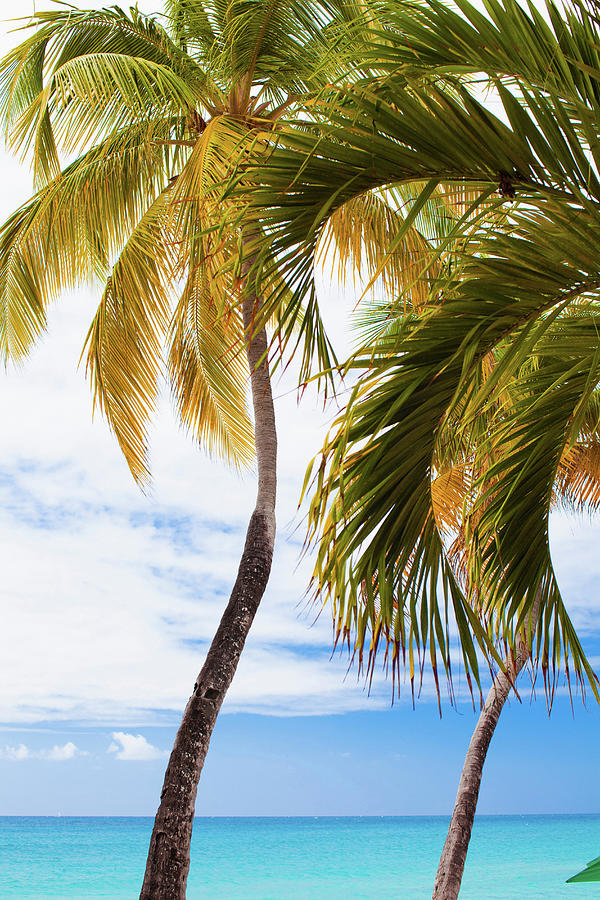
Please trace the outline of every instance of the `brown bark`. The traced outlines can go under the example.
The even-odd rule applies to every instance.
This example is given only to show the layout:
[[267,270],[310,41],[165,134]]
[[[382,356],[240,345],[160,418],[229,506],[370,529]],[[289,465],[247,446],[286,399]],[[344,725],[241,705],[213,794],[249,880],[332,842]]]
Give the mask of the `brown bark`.
[[259,304],[255,296],[247,296],[242,302],[254,410],[258,482],[257,502],[248,527],[245,545],[233,591],[185,710],[166,771],[160,804],[154,824],[140,900],[184,900],[190,864],[190,845],[198,784],[217,716],[235,672],[250,628],[267,584],[271,568],[275,534],[276,464],[277,443],[273,402],[266,354],[267,341],[264,329],[254,331],[251,325]]
[[[510,675],[501,671],[497,673],[487,696],[467,751],[460,780],[451,821],[437,871],[432,900],[456,900],[459,893],[474,820],[485,760],[501,711],[520,672],[529,658],[532,638],[522,637],[518,640],[515,657],[510,667]],[[539,599],[535,600],[530,619],[532,625],[529,633],[534,634],[539,608]]]

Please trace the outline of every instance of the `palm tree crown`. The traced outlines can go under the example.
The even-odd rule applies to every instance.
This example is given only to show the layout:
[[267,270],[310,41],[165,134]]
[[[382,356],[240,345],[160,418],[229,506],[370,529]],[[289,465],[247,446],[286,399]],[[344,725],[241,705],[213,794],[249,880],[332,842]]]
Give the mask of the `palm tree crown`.
[[[146,427],[156,402],[163,346],[166,342],[170,379],[183,424],[208,447],[236,463],[248,463],[254,450],[246,396],[247,368],[243,353],[237,260],[240,231],[233,208],[228,229],[222,225],[228,211],[219,200],[220,187],[246,152],[260,155],[277,120],[299,97],[322,86],[326,76],[324,61],[336,18],[350,13],[352,4],[275,2],[200,3],[175,0],[167,4],[166,28],[155,18],[117,8],[83,11],[70,8],[36,14],[25,27],[33,32],[4,59],[0,72],[0,110],[13,148],[32,157],[37,193],[6,222],[0,234],[0,352],[5,360],[22,358],[45,325],[46,306],[60,291],[89,279],[105,283],[102,298],[87,337],[87,359],[95,394],[138,482],[148,479]],[[314,302],[310,310],[310,330],[296,307],[282,319],[284,336],[294,329],[309,336],[309,358],[315,346],[327,365],[327,346]],[[59,151],[77,157],[61,171]],[[285,287],[279,283],[278,300],[285,300]]]
[[[370,351],[358,363],[370,376],[357,388],[348,413],[327,445],[316,478],[311,524],[319,541],[316,584],[334,599],[338,627],[352,629],[361,644],[370,634],[376,642],[383,620],[396,653],[407,652],[412,675],[418,653],[450,671],[450,622],[455,621],[466,671],[478,677],[477,642],[490,653],[489,637],[501,633],[513,645],[538,596],[543,661],[555,669],[566,662],[597,691],[596,681],[578,642],[556,583],[548,543],[548,517],[560,462],[589,426],[589,405],[599,379],[596,328],[599,279],[600,178],[596,136],[600,122],[600,61],[597,17],[578,1],[564,15],[550,2],[547,20],[513,1],[488,3],[486,16],[462,0],[457,11],[433,0],[411,4],[378,3],[379,21],[368,50],[379,67],[378,76],[323,97],[317,144],[307,134],[284,134],[267,170],[247,179],[258,187],[251,199],[271,231],[271,254],[278,260],[295,248],[294,265],[303,267],[298,292],[308,289],[312,276],[309,261],[329,214],[367,189],[426,182],[413,208],[416,215],[439,183],[458,183],[479,194],[486,211],[474,228],[475,202],[462,224],[469,225],[454,260],[428,288],[429,305],[420,316],[407,320],[396,343],[374,362]],[[433,507],[432,484],[436,463],[452,436],[472,429],[477,419],[489,425],[484,450],[493,461],[479,480],[469,528],[472,581],[485,599],[484,628],[451,569]],[[483,73],[495,87],[504,122],[477,98],[468,80]],[[489,418],[501,393],[516,378],[518,402]],[[481,381],[481,367],[490,354],[498,354],[493,376]],[[533,354],[539,363],[533,372],[524,363]]]

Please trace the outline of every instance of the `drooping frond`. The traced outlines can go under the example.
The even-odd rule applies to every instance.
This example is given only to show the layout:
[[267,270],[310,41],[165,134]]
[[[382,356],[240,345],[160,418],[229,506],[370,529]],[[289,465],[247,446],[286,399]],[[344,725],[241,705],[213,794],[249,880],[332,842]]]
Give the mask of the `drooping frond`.
[[385,193],[370,192],[352,199],[335,211],[328,221],[317,248],[317,260],[337,268],[341,282],[345,282],[349,269],[357,275],[364,280],[371,278],[372,274],[380,270],[383,289],[394,297],[401,293],[406,308],[423,306],[430,292],[427,278],[434,250],[432,246],[417,228],[410,229],[398,246],[393,246],[395,236],[404,221],[403,209],[395,202],[395,196],[387,197]]
[[[223,185],[238,161],[252,148],[258,157],[260,150],[260,140],[235,116],[224,114],[215,117],[204,127],[179,175],[173,198],[173,214],[191,244],[207,231],[226,233],[227,227],[235,229],[236,217],[227,217],[228,207],[221,202]],[[215,260],[214,273],[219,267]]]
[[[235,227],[225,228],[226,209],[221,200],[221,187],[235,160],[257,141],[235,117],[223,115],[211,120],[198,141],[181,173],[173,193],[172,214],[174,225],[183,238],[181,254],[188,271],[187,281],[172,321],[169,364],[173,393],[183,425],[207,449],[240,466],[246,466],[253,458],[254,446],[252,426],[247,407],[248,372],[237,285],[237,273],[239,250],[239,230]],[[238,216],[235,205],[231,204],[230,219],[234,222]]]
[[201,257],[190,263],[190,271],[185,288],[173,318],[169,364],[173,393],[183,425],[205,447],[230,462],[242,466],[248,465],[254,457],[254,439],[252,422],[248,410],[248,389],[249,373],[244,347],[244,337],[240,308],[235,305],[229,305],[216,295],[210,281],[210,275]]
[[[546,201],[544,215],[531,211],[514,213],[510,228],[472,241],[478,252],[467,256],[457,279],[447,281],[444,302],[420,320],[407,322],[397,358],[364,359],[370,374],[356,391],[333,439],[326,445],[311,509],[312,528],[319,537],[316,577],[322,590],[333,594],[338,628],[354,621],[359,644],[367,634],[380,634],[385,623],[391,643],[404,646],[404,617],[409,623],[416,651],[429,639],[449,653],[444,631],[431,628],[438,615],[443,623],[448,614],[447,599],[440,610],[439,584],[451,599],[467,666],[476,651],[469,628],[471,609],[456,587],[436,524],[431,485],[435,455],[448,423],[456,427],[452,412],[468,398],[474,412],[494,395],[501,377],[513,377],[553,321],[542,317],[546,310],[560,309],[570,298],[598,289],[596,236],[600,219]],[[541,616],[553,617],[565,651],[571,653],[576,669],[593,679],[566,613],[552,573],[547,542],[548,496],[565,440],[565,429],[573,410],[571,406],[559,424],[557,457],[545,445],[538,462],[549,466],[546,476],[510,491],[515,475],[507,474],[501,488],[509,492],[506,506],[495,505],[506,516],[509,506],[515,521],[505,535],[514,551],[514,565],[506,549],[491,557],[497,526],[488,495],[501,497],[496,481],[516,450],[512,430],[500,431],[495,451],[506,448],[499,462],[487,468],[488,492],[483,489],[478,525],[487,567],[483,587],[487,613],[496,624],[504,620],[505,610],[518,611],[518,621],[530,608],[536,588],[544,591]],[[516,348],[505,352],[483,387],[472,380],[481,359],[507,335],[521,328],[522,341]],[[513,466],[525,478],[538,474],[529,457],[537,445],[524,427],[522,455]],[[381,607],[361,603],[360,585],[381,597]],[[548,421],[539,427],[551,439]],[[551,412],[554,408],[549,394],[543,395]],[[524,527],[525,515],[531,515],[531,527]],[[544,493],[545,501],[533,491],[533,485]],[[559,659],[562,645],[555,639]]]
[[[460,0],[460,13],[439,3],[379,4],[381,28],[371,46],[373,66],[379,53],[386,74],[366,85],[343,88],[311,105],[312,127],[283,133],[266,169],[247,178],[271,241],[264,268],[280,265],[299,296],[313,289],[312,261],[326,221],[344,205],[369,190],[426,183],[416,205],[419,213],[438,184],[457,185],[478,195],[463,215],[466,239],[433,288],[431,312],[389,330],[387,354],[364,356],[363,365],[368,374],[324,453],[311,512],[313,533],[320,538],[316,577],[321,588],[333,596],[338,633],[353,631],[360,649],[369,633],[376,646],[385,628],[394,647],[403,646],[403,616],[409,617],[415,648],[421,648],[424,631],[436,641],[434,608],[439,608],[436,585],[444,584],[454,603],[454,616],[470,611],[454,589],[433,515],[431,480],[440,448],[456,442],[444,436],[466,416],[470,429],[478,410],[502,406],[512,378],[525,378],[527,360],[562,309],[581,296],[597,297],[599,264],[595,244],[599,221],[600,183],[597,154],[599,65],[595,53],[586,52],[590,41],[600,47],[597,20],[583,10],[564,17],[549,3],[550,26],[538,27],[539,13],[513,2],[490,5],[487,16]],[[577,672],[595,684],[557,590],[544,537],[549,481],[556,477],[557,456],[543,478],[543,495],[536,496],[537,538],[526,546],[529,582],[505,573],[506,605],[487,593],[487,611],[495,626],[517,611],[517,625],[529,613],[536,586],[543,590],[540,618],[555,634],[553,662],[571,653]],[[471,85],[456,75],[482,76],[492,78],[507,126],[479,103]],[[491,525],[481,535],[481,557],[497,577],[492,565],[495,539]],[[497,221],[474,221],[495,189],[499,197]],[[489,481],[477,511],[483,523],[495,489]],[[486,471],[501,463],[498,442],[491,449],[488,435]],[[504,434],[507,492],[514,474],[508,471],[512,441]],[[533,62],[528,61],[516,36],[525,33],[531,41]],[[464,653],[475,652],[470,634],[458,624]],[[562,433],[559,453],[578,436]],[[496,353],[493,369],[483,381],[479,375]],[[540,658],[547,662],[552,654],[543,646]]]
[[[321,109],[328,120],[306,130],[299,126],[279,133],[279,146],[270,157],[268,166],[248,172],[243,182],[251,208],[255,209],[271,239],[262,271],[267,279],[272,268],[277,267],[295,289],[299,301],[314,290],[313,263],[317,246],[328,219],[349,202],[383,186],[397,188],[404,183],[417,182],[427,185],[421,195],[415,198],[405,222],[406,231],[416,221],[439,184],[448,185],[453,179],[475,192],[473,208],[489,214],[489,198],[501,189],[502,171],[519,172],[517,182],[529,191],[531,184],[544,185],[549,181],[527,143],[465,93],[460,99],[430,86],[426,90],[416,86],[398,93],[392,104],[384,102],[373,92],[353,90],[338,92]],[[472,228],[472,215],[468,210],[461,218]]]
[[158,392],[163,343],[170,317],[173,285],[178,273],[178,253],[174,237],[169,228],[169,206],[172,189],[166,188],[157,198],[134,229],[109,277],[99,306],[87,336],[87,367],[93,387],[94,401],[105,415],[136,481],[144,485],[149,479],[147,440],[147,426],[155,409]]
[[106,279],[111,258],[121,247],[153,198],[163,189],[169,177],[171,150],[159,141],[170,132],[170,122],[159,121],[152,125],[131,126],[80,157],[10,217],[0,231],[0,354],[3,360],[22,358],[45,325],[45,310],[48,304],[61,290],[72,287],[94,276]]
[[466,461],[460,461],[446,467],[441,472],[433,474],[431,482],[431,490],[433,511],[439,531],[443,534],[458,532],[463,524],[465,505],[472,488],[473,476],[472,466]]
[[[276,260],[296,273],[297,292],[311,291],[314,249],[326,220],[344,204],[369,190],[417,182],[455,184],[482,197],[494,184],[504,201],[535,188],[583,204],[600,199],[600,184],[597,154],[598,107],[594,85],[600,82],[600,72],[595,53],[587,55],[587,42],[600,39],[595,21],[585,14],[563,22],[556,7],[549,5],[553,26],[537,27],[539,16],[532,7],[528,15],[516,2],[493,6],[489,19],[462,0],[459,12],[437,3],[376,4],[383,26],[372,34],[372,64],[381,59],[386,76],[323,95],[306,111],[314,123],[303,131],[301,122],[294,123],[294,132],[284,132],[267,168],[250,175],[251,204],[260,208],[263,221],[272,237],[271,253]],[[508,127],[479,102],[472,86],[455,79],[457,73],[493,79]],[[528,62],[514,38],[525,30],[531,39],[535,63]],[[438,12],[443,25],[443,39],[437,29]]]
[[26,154],[32,151],[37,165],[44,169],[45,154],[40,139],[40,123],[49,115],[55,142],[67,153],[77,152],[82,148],[132,124],[144,121],[150,124],[157,117],[178,117],[195,99],[193,92],[167,69],[162,70],[156,64],[115,54],[97,54],[75,59],[64,64],[53,75],[51,80],[12,129],[11,143]]
[[165,32],[152,20],[133,12],[130,16],[116,9],[96,11],[62,10],[39,14],[29,22],[37,30],[3,59],[0,71],[0,106],[13,148],[33,153],[34,170],[42,182],[58,174],[57,143],[70,152],[74,152],[122,128],[159,118],[180,116],[211,92],[210,84],[202,70],[170,42]]
[[600,506],[600,441],[590,441],[578,442],[567,450],[562,457],[557,471],[557,481],[555,486],[556,502],[562,502],[577,509],[589,509],[595,512]]
[[597,338],[597,322],[572,320],[561,323],[558,336],[549,332],[536,342],[535,351],[538,363],[535,369],[518,376],[518,399],[491,424],[489,441],[496,459],[480,479],[478,498],[473,508],[476,524],[471,533],[469,556],[477,574],[478,597],[491,627],[505,634],[521,627],[532,607],[537,592],[541,601],[540,620],[545,626],[539,631],[536,653],[545,674],[550,667],[554,674],[563,661],[568,670],[570,657],[579,677],[586,676],[594,694],[598,696],[596,679],[582,651],[567,613],[554,575],[548,537],[548,518],[562,456],[570,435],[577,432],[582,412],[600,380],[600,351]]

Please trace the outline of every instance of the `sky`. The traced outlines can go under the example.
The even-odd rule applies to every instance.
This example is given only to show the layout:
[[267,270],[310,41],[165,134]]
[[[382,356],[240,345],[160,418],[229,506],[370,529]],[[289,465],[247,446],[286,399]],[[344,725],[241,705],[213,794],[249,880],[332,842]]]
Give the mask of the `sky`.
[[[2,626],[0,630],[0,815],[152,815],[156,809],[166,760],[180,716],[233,583],[255,492],[254,472],[239,474],[210,458],[180,431],[165,392],[151,437],[153,488],[146,496],[137,489],[101,415],[92,418],[91,393],[78,357],[100,292],[88,287],[60,298],[50,310],[48,331],[21,368],[0,372],[0,519]],[[298,406],[293,371],[274,381],[280,442],[278,538],[271,580],[215,731],[198,796],[198,815],[402,815],[450,813],[463,759],[476,718],[459,678],[457,710],[445,705],[441,719],[429,679],[413,711],[408,686],[392,706],[391,687],[379,672],[369,694],[344,655],[331,658],[331,612],[306,606],[311,557],[300,558],[305,524],[297,503],[307,464],[320,447],[337,408],[324,409],[309,392]],[[600,714],[592,699],[571,703],[562,689],[549,718],[540,685],[533,701],[525,679],[521,704],[514,698],[504,711],[487,761],[479,808],[482,813],[597,812],[600,806],[598,778]],[[567,604],[588,653],[600,662],[600,526],[593,519],[556,513],[551,522],[552,554]],[[350,322],[357,298],[351,289],[343,292],[323,275],[319,292],[324,316],[341,356],[351,344]],[[3,221],[29,194],[32,182],[26,165],[0,149],[0,215]],[[14,15],[14,3],[0,0],[0,20]],[[16,38],[4,32],[0,49],[4,53]]]

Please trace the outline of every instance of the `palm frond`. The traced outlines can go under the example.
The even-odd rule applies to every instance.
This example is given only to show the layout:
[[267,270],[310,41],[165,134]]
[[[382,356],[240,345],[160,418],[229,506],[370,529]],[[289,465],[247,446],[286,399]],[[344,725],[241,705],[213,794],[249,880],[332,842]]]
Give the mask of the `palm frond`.
[[169,226],[170,188],[166,188],[153,203],[132,232],[109,277],[98,309],[91,324],[86,341],[87,353],[87,369],[93,386],[94,400],[105,415],[136,481],[144,485],[149,479],[147,428],[157,402],[163,342],[170,316],[172,286],[177,274],[178,253]]
[[557,480],[554,489],[557,503],[564,503],[576,509],[589,509],[595,512],[600,506],[600,442],[596,441],[578,442],[567,450],[561,458],[557,474]]
[[229,57],[228,73],[232,83],[242,87],[241,104],[245,105],[249,99],[251,85],[263,85],[266,95],[278,102],[284,102],[289,94],[302,94],[308,89],[321,87],[327,82],[323,68],[323,57],[327,55],[330,71],[334,61],[328,50],[327,32],[335,22],[347,21],[346,5],[325,0],[231,0],[227,3],[215,2],[214,9],[219,22],[223,45],[222,63]]
[[216,296],[206,267],[201,257],[191,262],[186,285],[173,318],[169,365],[173,393],[183,425],[204,447],[230,462],[240,466],[247,466],[254,458],[254,432],[248,409],[248,392],[249,373],[244,347],[244,336],[239,305],[226,305],[222,297]]
[[32,149],[36,174],[42,183],[58,173],[57,140],[70,152],[125,126],[147,121],[155,114],[179,115],[195,105],[198,99],[211,93],[210,83],[202,69],[178,49],[153,19],[141,16],[134,9],[129,16],[117,8],[110,10],[81,11],[72,9],[41,13],[31,19],[26,27],[35,27],[36,31],[7,55],[0,64],[0,109],[13,147],[26,153]]
[[418,308],[424,305],[429,293],[428,274],[435,275],[438,269],[429,273],[431,259],[435,250],[416,227],[409,230],[399,245],[392,248],[395,236],[404,221],[403,210],[394,204],[394,198],[388,198],[382,193],[370,192],[354,198],[335,211],[328,221],[317,246],[317,260],[337,268],[341,282],[345,282],[349,267],[354,273],[356,286],[356,274],[360,279],[372,278],[373,273],[380,271],[382,288],[393,296],[401,294],[406,308]]
[[125,129],[104,143],[93,148],[73,163],[9,218],[0,231],[0,353],[4,361],[21,359],[45,325],[45,310],[48,304],[63,289],[73,287],[86,278],[106,279],[112,257],[121,247],[152,201],[166,185],[170,172],[171,148],[160,143],[159,139],[170,133],[171,122],[158,121],[151,126],[142,124]]
[[55,143],[68,153],[78,152],[81,148],[133,124],[145,122],[150,126],[157,118],[176,117],[192,106],[196,98],[193,91],[167,68],[146,60],[133,59],[124,55],[103,53],[86,55],[66,62],[54,71],[47,84],[20,118],[11,131],[11,145],[26,154],[33,151],[34,164],[47,176],[48,168],[40,129],[47,118],[52,124],[52,132]]

